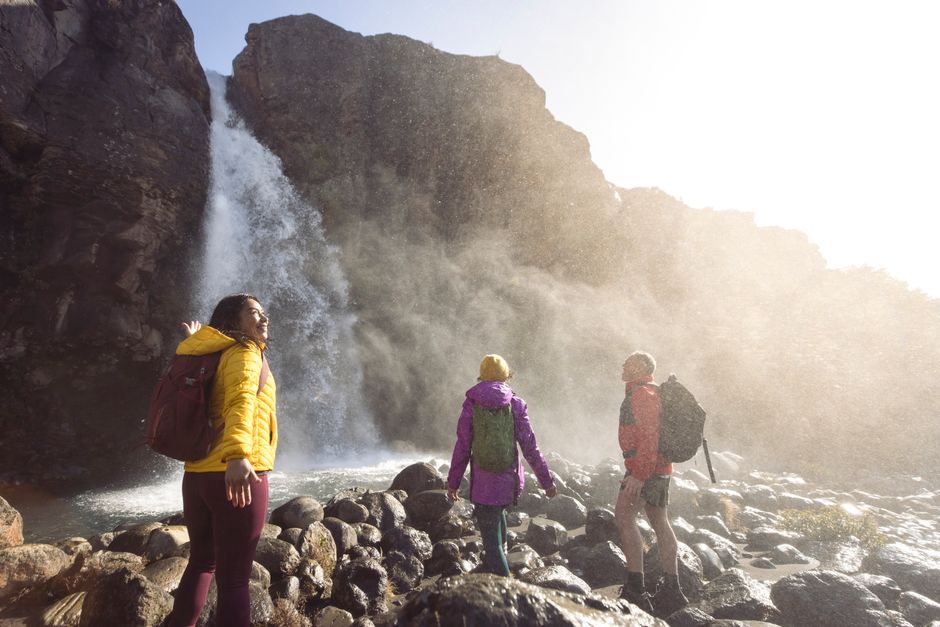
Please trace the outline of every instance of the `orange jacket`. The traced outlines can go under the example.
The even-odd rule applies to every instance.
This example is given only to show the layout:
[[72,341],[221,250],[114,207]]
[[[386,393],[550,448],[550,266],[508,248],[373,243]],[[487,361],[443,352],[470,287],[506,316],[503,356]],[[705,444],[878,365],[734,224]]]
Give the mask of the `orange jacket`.
[[631,475],[641,481],[646,481],[652,474],[669,475],[673,471],[671,462],[660,454],[658,448],[659,442],[661,402],[658,388],[649,376],[626,384],[624,401],[621,406],[619,428],[618,433],[620,446],[624,456],[624,462]]

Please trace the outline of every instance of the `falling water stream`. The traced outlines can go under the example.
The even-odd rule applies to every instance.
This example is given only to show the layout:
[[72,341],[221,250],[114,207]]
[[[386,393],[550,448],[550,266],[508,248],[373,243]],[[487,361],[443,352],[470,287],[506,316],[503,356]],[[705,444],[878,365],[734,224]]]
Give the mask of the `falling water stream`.
[[[341,489],[354,485],[384,490],[402,467],[417,460],[432,460],[431,454],[395,454],[380,447],[371,415],[361,396],[362,373],[353,333],[355,318],[348,305],[348,287],[339,260],[339,251],[326,240],[319,211],[301,198],[283,173],[279,159],[255,139],[226,101],[226,78],[211,72],[207,74],[211,90],[211,179],[205,225],[201,277],[194,299],[195,316],[206,322],[217,300],[233,292],[249,292],[257,296],[271,316],[268,358],[277,383],[277,403],[280,438],[276,469],[270,476],[272,506],[302,493],[326,500]],[[25,533],[31,541],[47,541],[75,535],[87,536],[112,529],[121,522],[153,520],[182,509],[180,486],[182,468],[175,465],[154,471],[152,480],[130,488],[96,490],[62,500],[34,491],[15,500],[29,504],[23,508]]]
[[201,279],[194,299],[205,321],[217,301],[228,293],[245,292],[256,294],[271,316],[269,360],[278,383],[278,413],[281,438],[280,467],[298,470],[321,464],[324,457],[336,459],[348,458],[352,452],[373,450],[376,439],[371,415],[361,397],[362,372],[353,334],[355,319],[348,305],[348,287],[339,260],[339,251],[326,241],[319,211],[301,198],[282,171],[280,160],[253,136],[226,101],[226,77],[210,72],[212,117],[211,136],[211,179],[204,235],[204,252]]

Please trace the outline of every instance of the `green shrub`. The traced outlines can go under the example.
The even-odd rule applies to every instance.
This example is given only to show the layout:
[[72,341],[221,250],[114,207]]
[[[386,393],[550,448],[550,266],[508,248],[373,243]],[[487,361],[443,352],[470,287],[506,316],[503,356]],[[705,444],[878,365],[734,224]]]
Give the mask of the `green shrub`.
[[851,516],[838,507],[820,507],[807,510],[788,509],[780,512],[784,528],[803,534],[807,539],[822,541],[844,541],[855,535],[866,549],[872,550],[881,546],[886,542],[885,536],[879,531],[877,523],[871,513],[860,516]]

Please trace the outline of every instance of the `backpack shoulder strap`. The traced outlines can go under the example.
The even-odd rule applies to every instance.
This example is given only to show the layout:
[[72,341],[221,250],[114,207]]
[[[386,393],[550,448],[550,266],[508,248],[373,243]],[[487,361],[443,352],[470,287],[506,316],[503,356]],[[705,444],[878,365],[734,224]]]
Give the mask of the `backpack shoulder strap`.
[[270,374],[270,370],[268,361],[263,350],[262,352],[262,367],[259,380],[258,394],[260,394],[264,387]]

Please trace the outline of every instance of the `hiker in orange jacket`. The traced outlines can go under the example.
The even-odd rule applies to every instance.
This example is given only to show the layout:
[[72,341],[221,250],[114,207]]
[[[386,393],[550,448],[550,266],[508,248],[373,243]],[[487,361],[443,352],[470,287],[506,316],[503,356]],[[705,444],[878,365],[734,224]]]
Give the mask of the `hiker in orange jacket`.
[[[616,515],[627,565],[627,579],[621,590],[621,596],[651,613],[653,605],[662,610],[676,610],[688,603],[679,586],[677,564],[677,540],[669,520],[667,508],[669,485],[673,469],[671,462],[659,453],[659,441],[661,402],[658,388],[652,378],[657,364],[650,354],[638,351],[630,355],[623,364],[622,380],[625,384],[625,398],[621,406],[618,437],[626,469],[616,507]],[[635,521],[641,505],[655,533],[664,580],[652,600],[645,587],[643,564],[643,541]]]

